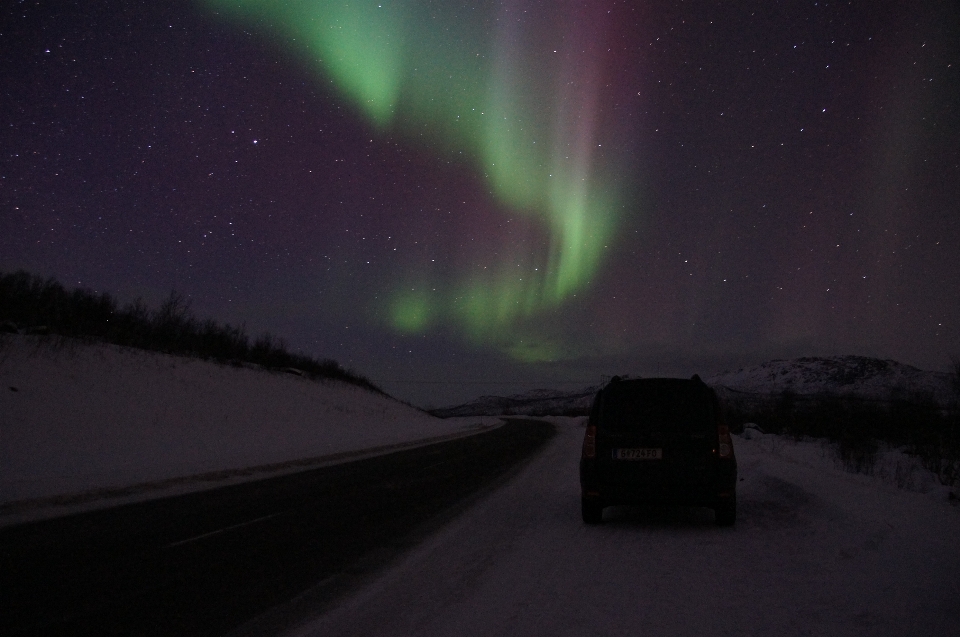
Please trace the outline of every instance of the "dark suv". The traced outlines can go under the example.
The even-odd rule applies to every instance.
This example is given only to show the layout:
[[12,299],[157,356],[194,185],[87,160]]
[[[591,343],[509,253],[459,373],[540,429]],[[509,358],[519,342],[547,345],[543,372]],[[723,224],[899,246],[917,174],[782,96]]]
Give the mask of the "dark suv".
[[604,506],[647,503],[670,503],[714,508],[717,525],[734,525],[736,517],[736,498],[737,466],[729,429],[722,421],[719,401],[715,392],[696,375],[689,379],[661,378],[639,379],[621,379],[615,376],[597,395],[592,406],[583,443],[580,470],[583,521],[592,524],[601,523]]

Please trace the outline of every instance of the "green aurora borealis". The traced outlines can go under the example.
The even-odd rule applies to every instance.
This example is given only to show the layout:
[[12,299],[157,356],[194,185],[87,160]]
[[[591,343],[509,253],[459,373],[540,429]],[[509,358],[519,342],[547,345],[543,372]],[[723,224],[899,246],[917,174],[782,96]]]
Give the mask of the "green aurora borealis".
[[547,238],[544,242],[518,242],[499,251],[496,265],[451,281],[427,270],[403,272],[378,298],[383,305],[376,310],[400,333],[421,333],[438,324],[456,324],[474,342],[493,344],[523,361],[555,358],[560,350],[534,327],[537,317],[558,307],[587,286],[602,264],[604,248],[613,241],[633,172],[625,149],[617,148],[618,130],[603,113],[605,11],[560,3],[549,9],[525,10],[524,2],[487,3],[467,9],[452,3],[306,0],[292,2],[205,0],[209,7],[277,40],[306,59],[375,130],[459,159],[483,177],[504,214],[535,220]]
[[96,3],[65,2],[4,5],[0,73],[5,108],[0,144],[0,272],[27,272],[156,307],[175,289],[199,316],[282,337],[293,350],[352,368],[401,399],[433,407],[538,388],[585,387],[612,375],[701,377],[773,359],[855,354],[939,370],[960,351],[960,10],[951,0],[922,3],[735,3],[710,0],[455,0],[357,1],[175,0],[170,2]]

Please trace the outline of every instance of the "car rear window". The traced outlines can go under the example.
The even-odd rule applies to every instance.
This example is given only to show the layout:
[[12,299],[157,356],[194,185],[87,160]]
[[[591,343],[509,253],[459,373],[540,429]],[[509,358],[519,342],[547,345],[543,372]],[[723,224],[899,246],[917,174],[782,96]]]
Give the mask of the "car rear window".
[[655,428],[677,433],[705,432],[715,428],[714,406],[709,389],[700,383],[679,379],[649,379],[644,381],[622,381],[608,386],[604,391],[601,403],[600,425],[603,429],[617,431],[640,431]]

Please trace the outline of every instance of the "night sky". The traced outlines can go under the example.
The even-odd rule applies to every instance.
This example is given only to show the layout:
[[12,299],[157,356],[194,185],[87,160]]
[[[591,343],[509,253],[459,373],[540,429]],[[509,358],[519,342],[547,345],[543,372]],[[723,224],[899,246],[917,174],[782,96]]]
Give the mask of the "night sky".
[[401,398],[429,407],[540,387],[579,388],[613,374],[703,375],[774,358],[843,354],[878,356],[941,371],[960,350],[960,9],[956,2],[786,2],[440,1],[205,0],[194,2],[2,2],[0,31],[0,270],[26,270],[131,301],[139,296],[155,307],[173,288],[189,297],[196,315],[245,326],[251,337],[267,330],[304,354],[337,360]]

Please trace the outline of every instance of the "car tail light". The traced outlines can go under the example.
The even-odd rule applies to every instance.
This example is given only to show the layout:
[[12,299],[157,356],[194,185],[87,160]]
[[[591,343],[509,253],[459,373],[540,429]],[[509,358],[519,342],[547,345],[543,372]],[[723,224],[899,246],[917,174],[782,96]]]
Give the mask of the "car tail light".
[[718,433],[719,441],[718,454],[720,458],[731,458],[733,453],[732,440],[730,435],[729,428],[725,425],[722,424],[718,426]]
[[596,433],[597,429],[595,425],[590,424],[587,427],[583,442],[582,454],[584,458],[596,458]]

